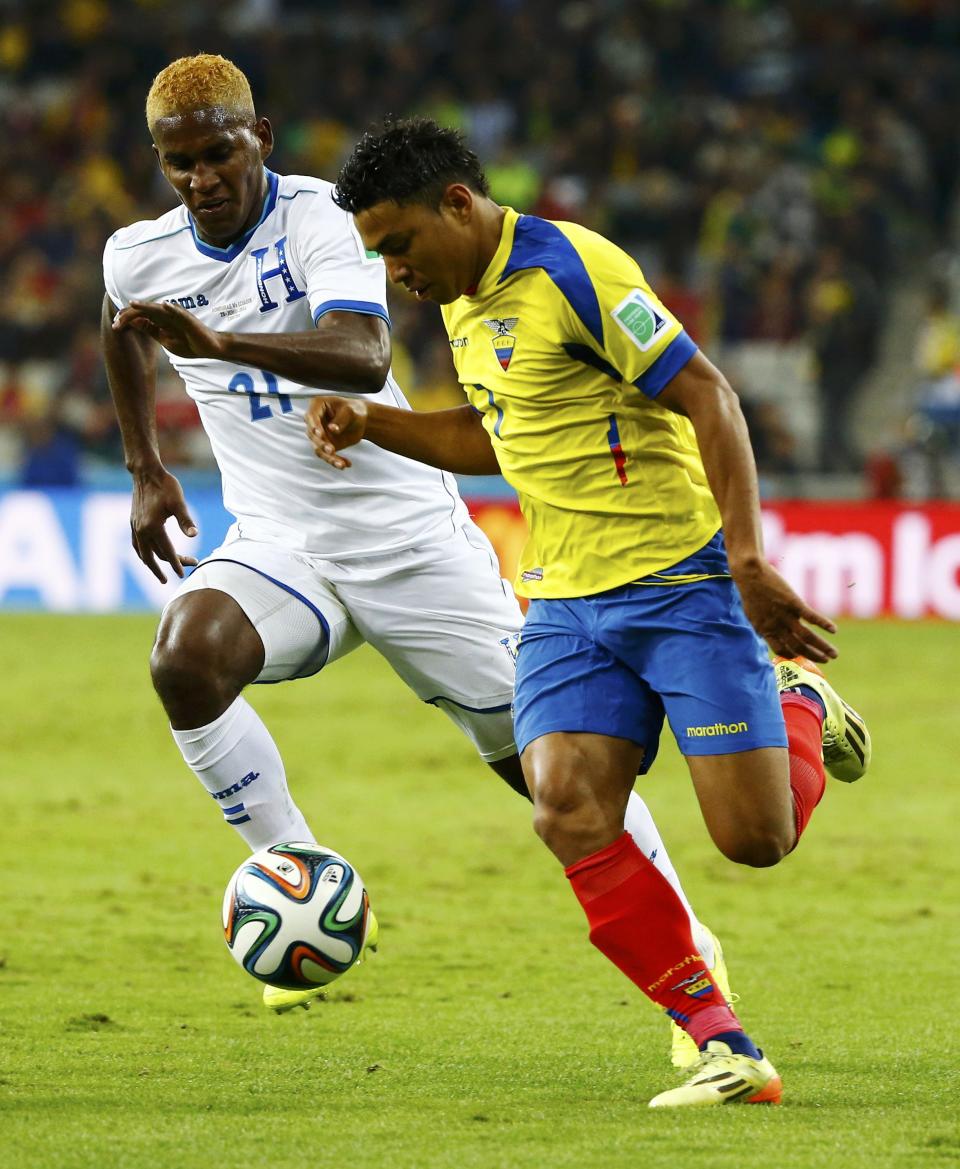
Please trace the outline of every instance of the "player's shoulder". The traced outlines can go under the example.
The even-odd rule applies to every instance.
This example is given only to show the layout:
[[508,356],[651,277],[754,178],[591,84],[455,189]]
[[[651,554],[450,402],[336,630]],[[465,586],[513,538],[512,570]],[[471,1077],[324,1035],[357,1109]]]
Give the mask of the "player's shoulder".
[[277,194],[279,200],[295,202],[299,200],[317,206],[332,204],[333,184],[327,180],[314,176],[293,174],[291,175],[278,175]]
[[137,221],[116,231],[107,242],[107,246],[117,253],[139,251],[144,249],[148,252],[155,249],[163,249],[171,237],[190,230],[190,223],[187,210],[180,204],[156,219]]
[[318,177],[302,175],[278,175],[277,196],[277,203],[291,218],[302,218],[316,224],[342,223],[345,213],[333,202],[334,184]]
[[597,264],[604,265],[614,261],[634,267],[638,267],[635,260],[609,238],[579,223],[563,221],[550,221],[569,242],[579,255],[587,267],[591,269]]
[[593,230],[575,222],[547,220],[533,215],[521,215],[516,224],[513,245],[507,267],[508,271],[524,268],[542,268],[554,277],[561,277],[568,281],[582,279],[589,273],[592,279],[612,266],[618,269],[628,268],[640,272],[635,260],[610,240]]

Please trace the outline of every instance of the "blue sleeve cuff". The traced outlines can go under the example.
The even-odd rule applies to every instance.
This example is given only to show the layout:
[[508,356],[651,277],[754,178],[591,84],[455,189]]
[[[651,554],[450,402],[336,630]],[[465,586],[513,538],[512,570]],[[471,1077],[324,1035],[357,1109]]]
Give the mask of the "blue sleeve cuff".
[[371,315],[381,317],[390,328],[391,322],[386,309],[378,303],[354,300],[331,300],[321,304],[313,311],[313,319],[315,324],[325,314],[332,311],[344,311],[357,313],[363,315]]
[[655,398],[669,382],[691,359],[698,350],[697,346],[685,331],[681,331],[656,360],[633,384],[649,398]]

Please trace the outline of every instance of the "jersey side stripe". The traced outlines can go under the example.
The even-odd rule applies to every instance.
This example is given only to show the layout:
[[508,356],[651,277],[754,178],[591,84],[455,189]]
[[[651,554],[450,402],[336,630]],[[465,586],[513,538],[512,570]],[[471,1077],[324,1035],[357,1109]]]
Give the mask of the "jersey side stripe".
[[568,238],[554,224],[534,216],[522,215],[517,221],[512,251],[498,282],[502,282],[515,272],[532,268],[540,268],[546,273],[568,301],[592,337],[603,347],[604,339],[602,316],[597,295],[582,258]]
[[185,231],[191,230],[191,226],[189,223],[171,232],[134,243],[125,245],[116,245],[115,250],[120,251],[132,250],[138,247],[148,244],[171,238]]
[[571,358],[597,370],[619,383],[623,381],[621,373],[612,365],[588,346],[575,343],[564,343],[562,347]]

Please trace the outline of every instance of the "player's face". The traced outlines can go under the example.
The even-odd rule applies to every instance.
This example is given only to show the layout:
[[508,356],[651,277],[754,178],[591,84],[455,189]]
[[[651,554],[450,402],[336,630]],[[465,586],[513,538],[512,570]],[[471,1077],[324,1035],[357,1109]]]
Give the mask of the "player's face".
[[260,214],[267,187],[263,164],[273,148],[272,130],[268,119],[262,118],[254,123],[240,121],[235,114],[216,108],[161,119],[153,127],[154,149],[165,177],[174,189],[193,218],[200,238],[216,246],[226,246],[255,224]]
[[401,285],[421,299],[428,299],[444,305],[456,300],[479,279],[476,235],[471,214],[472,202],[458,197],[467,188],[457,188],[452,199],[447,195],[437,209],[421,204],[400,205],[390,200],[378,203],[354,216],[356,225],[366,248],[382,254],[390,280]]

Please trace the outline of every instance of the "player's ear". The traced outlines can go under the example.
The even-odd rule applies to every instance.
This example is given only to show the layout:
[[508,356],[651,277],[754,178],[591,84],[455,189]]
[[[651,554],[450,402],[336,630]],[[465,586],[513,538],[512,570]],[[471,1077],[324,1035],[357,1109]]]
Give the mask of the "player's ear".
[[441,200],[441,211],[445,208],[461,222],[468,222],[472,214],[474,203],[474,193],[469,187],[462,183],[451,183],[447,187]]
[[260,144],[260,153],[261,161],[265,161],[271,155],[274,143],[273,130],[268,118],[262,117],[256,121],[254,128],[254,132]]

